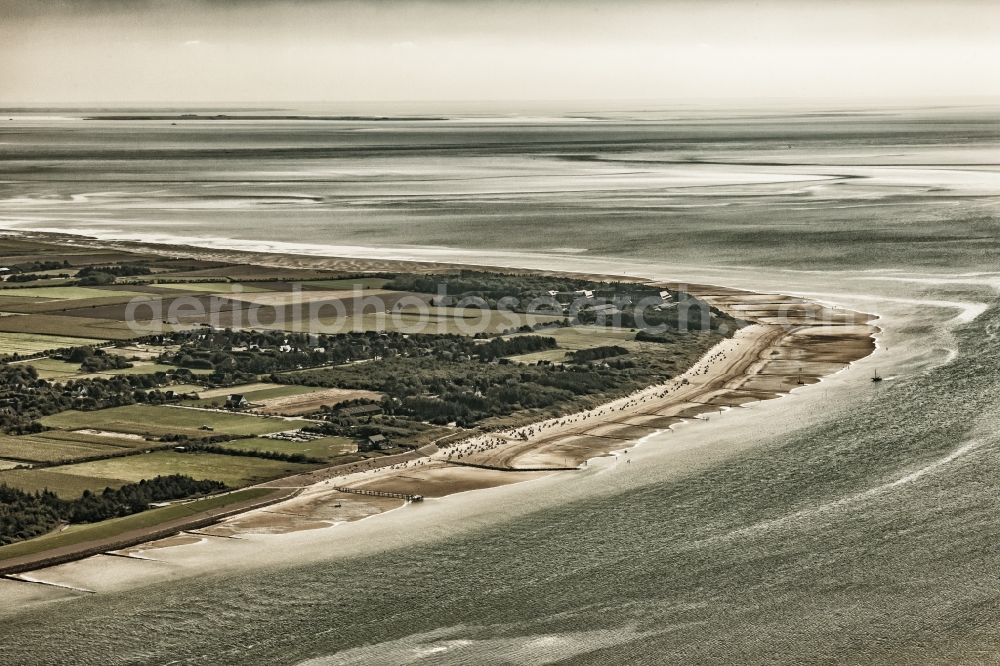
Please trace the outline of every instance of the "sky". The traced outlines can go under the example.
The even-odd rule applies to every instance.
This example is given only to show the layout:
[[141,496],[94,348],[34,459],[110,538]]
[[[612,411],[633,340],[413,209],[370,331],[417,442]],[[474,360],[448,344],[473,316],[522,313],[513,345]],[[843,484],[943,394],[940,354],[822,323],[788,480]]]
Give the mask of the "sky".
[[400,0],[0,0],[0,104],[97,104],[227,102],[253,104],[410,100],[662,100],[667,102],[732,99],[936,99],[1000,97],[1000,2],[972,0],[781,0],[737,1],[549,0],[534,1],[438,0],[415,2]]

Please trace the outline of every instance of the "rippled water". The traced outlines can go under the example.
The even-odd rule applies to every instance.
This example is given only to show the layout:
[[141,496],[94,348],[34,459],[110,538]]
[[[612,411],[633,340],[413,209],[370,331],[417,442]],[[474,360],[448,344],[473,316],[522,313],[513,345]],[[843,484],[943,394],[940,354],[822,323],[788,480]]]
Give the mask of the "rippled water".
[[[984,663],[1000,654],[1000,562],[997,513],[1000,476],[1000,262],[997,258],[1000,144],[995,114],[973,109],[868,114],[671,121],[669,116],[522,125],[509,122],[146,125],[29,119],[10,121],[0,136],[0,216],[31,228],[86,229],[96,234],[200,237],[203,245],[231,238],[317,254],[356,244],[358,253],[460,258],[516,265],[623,271],[806,294],[882,315],[880,351],[857,367],[786,398],[741,409],[655,439],[637,450],[633,465],[598,464],[585,473],[434,502],[287,543],[276,539],[239,547],[212,572],[194,576],[181,557],[144,578],[103,587],[101,593],[27,604],[0,623],[0,663],[495,663]],[[81,581],[86,570],[132,566],[118,561],[73,569]],[[867,380],[875,366],[888,380],[876,385]]]

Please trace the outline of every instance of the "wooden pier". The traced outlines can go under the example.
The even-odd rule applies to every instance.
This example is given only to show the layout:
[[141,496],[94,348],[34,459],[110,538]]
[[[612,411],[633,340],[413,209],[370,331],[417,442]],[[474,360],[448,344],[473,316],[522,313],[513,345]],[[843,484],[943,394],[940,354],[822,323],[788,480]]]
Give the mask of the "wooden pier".
[[420,502],[424,500],[423,495],[398,493],[385,491],[372,490],[360,488],[342,487],[334,487],[335,491],[370,496],[384,497],[400,499],[412,502]]

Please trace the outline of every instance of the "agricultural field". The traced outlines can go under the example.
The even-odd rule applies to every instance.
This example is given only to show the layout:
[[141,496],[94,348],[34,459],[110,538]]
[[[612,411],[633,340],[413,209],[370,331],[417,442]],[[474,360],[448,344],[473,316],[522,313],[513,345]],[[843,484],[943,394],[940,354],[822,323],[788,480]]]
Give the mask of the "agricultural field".
[[284,320],[271,324],[265,323],[260,328],[293,332],[333,334],[352,332],[377,331],[399,332],[409,334],[446,334],[473,335],[479,333],[496,334],[527,325],[531,326],[551,324],[562,320],[562,316],[490,311],[486,313],[475,309],[448,308],[428,306],[420,309],[413,307],[387,312],[369,312],[359,315],[348,314],[341,316],[324,315],[312,320]]
[[371,277],[365,278],[349,278],[326,280],[313,280],[303,283],[302,287],[308,289],[347,290],[352,290],[356,288],[366,289],[382,289],[386,283],[390,282],[389,278]]
[[285,454],[301,454],[311,458],[323,459],[332,462],[340,457],[357,452],[357,445],[353,440],[343,437],[325,437],[307,442],[295,442],[265,438],[255,438],[235,440],[223,444],[224,447],[236,450],[267,452],[275,452]]
[[176,452],[172,450],[163,450],[131,456],[91,461],[60,467],[48,468],[48,471],[64,472],[83,477],[123,479],[127,482],[136,482],[145,479],[175,474],[187,475],[195,479],[208,479],[220,481],[231,487],[237,487],[254,484],[275,478],[307,471],[316,466],[247,456],[237,456],[200,452]]
[[123,447],[92,443],[67,441],[47,438],[43,434],[39,435],[11,436],[0,436],[0,458],[11,459],[33,463],[48,462],[56,462],[117,454],[127,450]]
[[[293,305],[298,303],[329,302],[352,302],[357,294],[351,289],[340,289],[338,290],[313,290],[275,291],[241,294],[235,294],[229,297],[243,303],[267,306],[280,306]],[[379,299],[384,298],[386,303],[396,302],[404,293],[400,292],[377,289],[364,291],[364,298]]]
[[49,430],[29,436],[53,441],[92,445],[98,445],[130,449],[146,447],[151,443],[140,435],[121,433],[116,433],[94,429],[80,429],[71,431],[57,430]]
[[123,340],[134,338],[153,326],[140,324],[132,329],[126,321],[87,317],[82,317],[54,314],[26,314],[0,317],[0,333],[45,335],[57,337],[90,338],[81,344],[92,344],[96,341]]
[[3,297],[33,298],[65,301],[109,297],[113,297],[126,299],[143,295],[141,292],[135,292],[103,289],[96,287],[64,286],[42,287],[26,287],[18,288],[11,286],[5,286],[0,292]]
[[[89,345],[94,344],[94,340],[80,337],[49,335],[30,333],[0,332],[0,355],[10,355],[14,354],[27,355],[41,353],[49,350],[67,347]],[[14,317],[0,317],[0,322],[5,319],[10,319]]]
[[[36,369],[40,378],[58,382],[73,379],[81,379],[119,375],[152,374],[158,372],[165,372],[178,369],[174,366],[147,361],[132,361],[134,367],[109,369],[94,373],[85,373],[81,371],[80,364],[51,358],[42,358],[18,362],[26,365],[30,365]],[[207,374],[212,371],[205,369],[191,369],[192,375]],[[108,349],[107,353],[114,353],[117,351]],[[127,358],[129,354],[119,354]],[[177,387],[169,387],[177,392]]]
[[251,404],[250,409],[257,413],[285,416],[299,416],[315,412],[324,406],[331,406],[352,400],[361,399],[379,401],[383,394],[369,391],[336,388],[318,389],[314,387],[257,382],[216,389],[196,390],[200,399],[184,401],[186,405],[222,408],[231,394],[242,394]]
[[60,380],[72,378],[80,373],[80,363],[75,363],[49,358],[41,358],[29,362],[23,361],[15,363],[18,365],[30,365],[36,369],[40,378],[50,380]]
[[[44,417],[40,421],[44,426],[66,430],[74,430],[86,428],[156,437],[171,435],[183,435],[193,438],[203,438],[211,434],[258,435],[295,429],[304,426],[309,422],[289,419],[268,418],[236,413],[211,411],[182,407],[160,406],[135,404],[127,406],[86,412],[71,410]],[[203,430],[203,426],[211,427],[211,431]]]
[[224,406],[229,396],[233,394],[243,394],[252,405],[251,409],[257,411],[261,403],[268,399],[275,398],[283,398],[310,392],[312,388],[306,387],[265,383],[253,383],[203,391],[197,391],[199,399],[195,401],[187,401],[183,403],[195,406],[220,408]]
[[223,281],[216,282],[158,282],[155,286],[167,289],[194,292],[218,294],[247,293],[266,292],[271,290],[264,287],[243,283],[234,283]]
[[126,484],[126,480],[78,474],[69,466],[40,469],[16,469],[0,471],[0,483],[27,492],[50,490],[61,498],[69,500],[78,498],[86,490],[97,493],[103,491],[105,487],[117,488]]
[[[176,366],[150,362],[133,362],[133,367],[129,368],[123,368],[111,369],[89,374],[80,374],[75,378],[85,378],[104,377],[120,375],[153,374],[159,372],[165,372],[176,370]],[[189,369],[193,375],[206,375],[211,373],[210,369]]]
[[298,416],[313,413],[325,406],[332,406],[348,401],[361,399],[375,401],[379,401],[384,394],[370,391],[349,389],[332,388],[308,391],[309,387],[292,386],[285,386],[281,388],[308,389],[304,391],[288,392],[282,395],[264,391],[253,393],[247,399],[256,404],[253,408],[261,413],[288,416]]
[[222,265],[217,264],[211,267],[175,270],[168,275],[156,275],[157,280],[182,280],[187,281],[204,279],[219,278],[226,281],[253,281],[262,280],[303,281],[337,277],[337,273],[325,270],[315,269],[302,269],[287,267],[261,266],[252,264]]
[[208,389],[199,388],[195,390],[200,400],[208,401],[217,399],[221,399],[220,405],[232,394],[239,393],[249,396],[253,395],[259,392],[267,392],[285,390],[287,395],[293,394],[297,391],[302,392],[309,390],[308,388],[296,387],[264,382],[256,382],[233,386]]
[[606,346],[620,346],[632,352],[657,349],[657,343],[639,342],[635,340],[636,334],[634,330],[597,326],[572,326],[548,329],[535,334],[554,338],[559,348],[509,357],[513,360],[522,363],[534,363],[540,361],[561,362],[567,359],[569,352]]

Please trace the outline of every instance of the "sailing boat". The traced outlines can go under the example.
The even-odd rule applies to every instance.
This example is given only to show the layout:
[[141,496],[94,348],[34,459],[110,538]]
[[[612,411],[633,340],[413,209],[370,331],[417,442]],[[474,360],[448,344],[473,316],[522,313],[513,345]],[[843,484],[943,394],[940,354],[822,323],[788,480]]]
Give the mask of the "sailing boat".
[[872,382],[881,382],[883,378],[879,375],[877,369],[876,369],[872,378],[871,379]]

